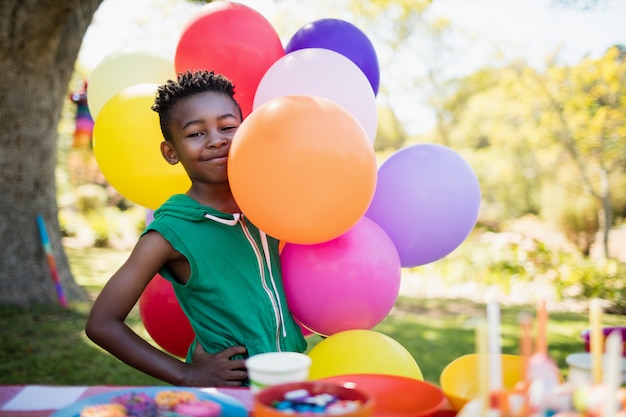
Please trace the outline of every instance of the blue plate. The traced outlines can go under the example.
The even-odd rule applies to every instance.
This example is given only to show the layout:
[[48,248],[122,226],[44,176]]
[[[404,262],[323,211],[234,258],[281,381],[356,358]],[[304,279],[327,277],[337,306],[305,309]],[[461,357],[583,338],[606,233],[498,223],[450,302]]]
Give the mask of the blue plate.
[[248,411],[240,401],[230,396],[221,393],[211,392],[211,393],[192,388],[174,387],[164,386],[162,387],[139,387],[109,392],[92,396],[78,401],[71,405],[55,412],[49,417],[79,417],[82,410],[87,406],[110,403],[114,397],[127,393],[133,392],[138,393],[144,393],[154,398],[160,391],[184,391],[194,393],[198,399],[205,400],[211,400],[222,405],[222,417],[248,417]]

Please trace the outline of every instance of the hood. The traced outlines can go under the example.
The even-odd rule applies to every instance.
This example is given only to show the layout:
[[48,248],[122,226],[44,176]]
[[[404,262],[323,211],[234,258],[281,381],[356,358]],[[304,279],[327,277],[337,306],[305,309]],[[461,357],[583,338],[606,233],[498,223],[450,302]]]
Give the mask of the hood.
[[229,221],[237,220],[240,216],[221,212],[211,207],[203,205],[186,195],[182,194],[177,194],[172,196],[154,212],[154,219],[157,219],[162,216],[166,215],[186,219],[190,221],[202,221],[208,218],[217,218]]

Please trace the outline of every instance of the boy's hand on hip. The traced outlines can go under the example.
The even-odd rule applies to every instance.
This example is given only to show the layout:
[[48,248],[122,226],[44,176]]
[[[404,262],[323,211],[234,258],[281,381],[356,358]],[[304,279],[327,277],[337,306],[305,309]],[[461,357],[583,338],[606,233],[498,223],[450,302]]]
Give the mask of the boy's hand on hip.
[[243,346],[233,346],[215,354],[211,354],[206,352],[198,342],[192,356],[192,362],[188,364],[190,371],[188,374],[188,380],[186,385],[193,386],[205,386],[209,387],[230,386],[241,386],[243,382],[248,376],[245,366],[245,359],[231,359],[231,357],[238,355],[247,355],[247,349]]

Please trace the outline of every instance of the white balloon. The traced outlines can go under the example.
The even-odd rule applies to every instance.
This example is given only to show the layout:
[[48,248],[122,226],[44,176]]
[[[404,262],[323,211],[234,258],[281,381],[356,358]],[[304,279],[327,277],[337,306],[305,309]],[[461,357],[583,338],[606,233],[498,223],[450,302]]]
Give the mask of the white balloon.
[[340,53],[325,48],[305,48],[288,53],[275,62],[266,72],[258,85],[253,102],[253,110],[272,99],[292,95],[309,95],[320,96],[333,101],[348,110],[360,123],[366,132],[372,144],[375,140],[378,121],[375,94],[367,77],[355,63]]
[[90,75],[87,90],[87,102],[91,116],[95,120],[103,106],[114,96],[125,88],[140,84],[163,84],[170,79],[175,79],[176,75],[173,58],[168,58],[152,52],[130,48],[122,48],[109,54],[98,63]]

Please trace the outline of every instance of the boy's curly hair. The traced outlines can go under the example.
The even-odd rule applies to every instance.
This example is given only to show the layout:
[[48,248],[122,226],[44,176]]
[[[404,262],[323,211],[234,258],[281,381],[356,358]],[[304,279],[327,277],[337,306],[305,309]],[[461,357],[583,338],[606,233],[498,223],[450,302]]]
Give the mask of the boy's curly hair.
[[151,109],[159,114],[161,131],[165,140],[171,140],[171,136],[168,125],[171,119],[171,109],[182,100],[197,93],[208,92],[214,92],[221,93],[232,99],[237,107],[240,117],[242,116],[241,108],[234,98],[234,86],[230,80],[221,74],[216,74],[212,71],[205,70],[191,71],[187,70],[186,72],[179,73],[176,81],[170,79],[164,84],[158,87],[155,99]]

